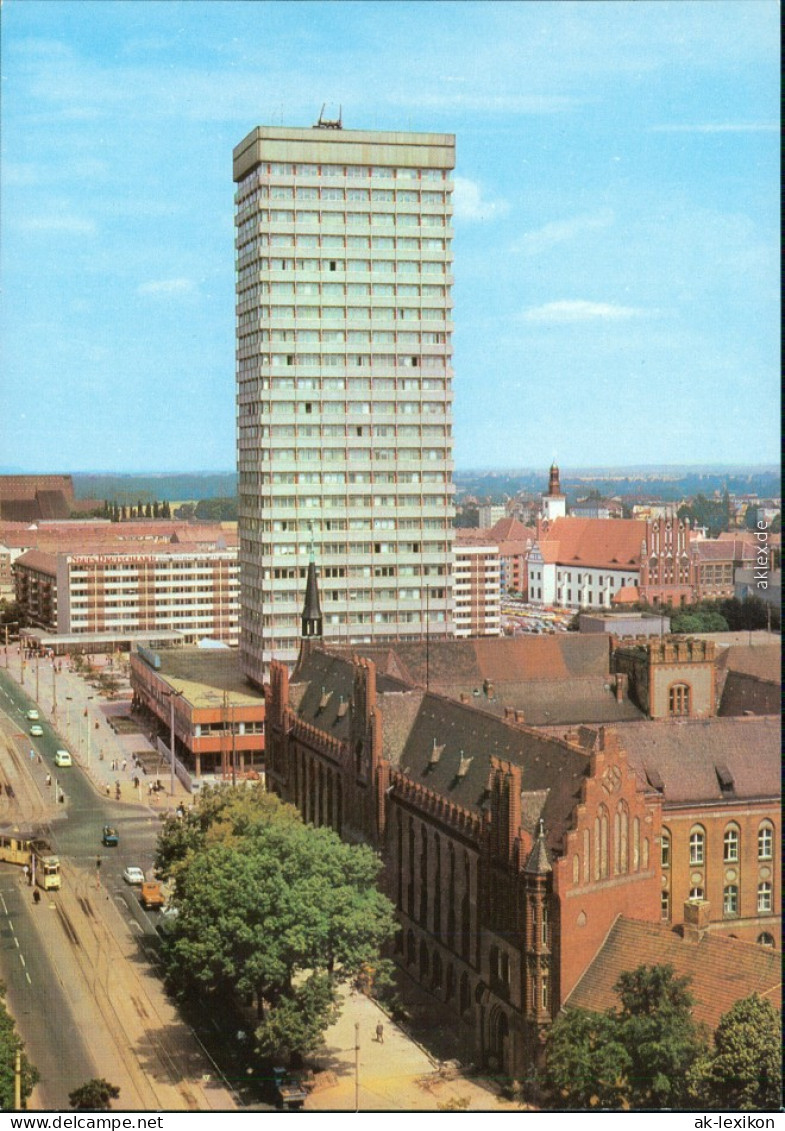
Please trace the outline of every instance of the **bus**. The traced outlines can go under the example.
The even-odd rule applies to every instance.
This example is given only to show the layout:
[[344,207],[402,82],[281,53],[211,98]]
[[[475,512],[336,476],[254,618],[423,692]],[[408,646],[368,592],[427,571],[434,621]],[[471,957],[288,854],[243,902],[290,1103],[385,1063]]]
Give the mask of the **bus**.
[[51,853],[51,845],[41,837],[13,830],[12,832],[0,831],[0,861],[30,867],[36,885],[44,890],[59,890],[61,885],[60,866],[59,857]]

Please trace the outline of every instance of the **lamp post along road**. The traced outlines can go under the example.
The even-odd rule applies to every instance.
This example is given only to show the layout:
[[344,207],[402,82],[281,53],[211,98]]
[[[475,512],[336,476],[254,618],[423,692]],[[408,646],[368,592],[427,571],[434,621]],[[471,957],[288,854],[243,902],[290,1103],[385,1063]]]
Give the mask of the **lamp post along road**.
[[184,696],[183,690],[178,691],[172,690],[168,692],[170,699],[170,796],[174,797],[175,757],[175,698]]

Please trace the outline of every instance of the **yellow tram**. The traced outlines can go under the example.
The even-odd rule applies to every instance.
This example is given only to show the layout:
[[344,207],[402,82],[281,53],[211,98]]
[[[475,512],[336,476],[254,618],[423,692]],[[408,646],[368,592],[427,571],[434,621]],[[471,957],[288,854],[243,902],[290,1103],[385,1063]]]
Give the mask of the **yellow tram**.
[[44,890],[58,890],[61,885],[59,857],[51,853],[51,845],[41,837],[15,830],[11,832],[0,830],[0,861],[26,866],[31,870],[34,883]]

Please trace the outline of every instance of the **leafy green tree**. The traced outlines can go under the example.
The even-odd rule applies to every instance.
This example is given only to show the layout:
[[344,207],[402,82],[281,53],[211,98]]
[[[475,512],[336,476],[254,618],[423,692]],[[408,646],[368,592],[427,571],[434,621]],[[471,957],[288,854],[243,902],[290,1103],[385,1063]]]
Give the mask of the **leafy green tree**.
[[687,1097],[686,1073],[705,1048],[705,1037],[691,1015],[694,999],[688,990],[689,977],[676,977],[673,966],[665,964],[650,966],[643,965],[620,976],[615,988],[621,1000],[621,1010],[614,1014],[619,1038],[632,1057],[629,1077],[631,1105],[639,1109],[658,1109],[684,1106]]
[[14,1109],[15,1090],[14,1086],[15,1062],[17,1050],[21,1052],[21,1095],[23,1104],[30,1095],[39,1077],[38,1071],[30,1063],[24,1051],[24,1045],[16,1030],[15,1022],[7,1010],[5,1003],[6,986],[0,982],[0,1110],[6,1111]]
[[630,1055],[620,1039],[616,1019],[606,1014],[599,1014],[576,1008],[559,1016],[548,1034],[544,1083],[556,1106],[577,1110],[603,1109],[608,1110],[628,1110],[630,1089],[628,1079],[632,1063]]
[[676,612],[671,619],[671,631],[677,633],[690,634],[708,632],[721,632],[728,631],[728,621],[717,611],[700,609],[696,607],[694,611]]
[[577,1009],[556,1020],[549,1035],[544,1081],[557,1105],[584,1110],[596,1107],[616,1110],[677,1108],[684,1106],[688,1096],[686,1077],[693,1064],[706,1053],[705,1037],[691,1016],[693,999],[687,988],[690,979],[677,977],[671,965],[642,966],[621,975],[614,988],[622,1006],[599,1015]]
[[201,499],[196,505],[194,512],[194,517],[204,521],[236,521],[238,516],[238,502],[236,498],[222,498]]
[[[223,787],[207,791],[182,819],[169,819],[160,838],[156,861],[158,875],[172,880],[178,914],[162,948],[170,984],[184,996],[210,994],[215,1001],[247,997],[255,1001],[260,1025],[260,1046],[268,1050],[286,1029],[285,1019],[300,1011],[299,1052],[310,1050],[333,1016],[336,983],[378,963],[379,949],[396,930],[392,904],[375,888],[381,861],[368,847],[344,844],[331,829],[304,826],[296,810],[260,789]],[[282,1049],[293,1051],[295,1037]]]
[[120,1089],[103,1078],[93,1078],[69,1093],[69,1104],[72,1109],[88,1111],[93,1110],[102,1111],[111,1110],[111,1100],[119,1097]]
[[779,1015],[769,1001],[755,994],[737,1002],[721,1019],[715,1034],[713,1049],[696,1061],[689,1075],[688,1084],[690,1098],[702,1108],[729,1111],[779,1110],[782,1104],[782,1069],[781,1028]]
[[273,1058],[283,1056],[288,1059],[298,1056],[306,1056],[318,1050],[322,1043],[324,1029],[336,1019],[339,1012],[334,981],[326,974],[312,974],[302,984],[293,988],[290,994],[279,998],[274,1009],[268,1010],[255,1032],[258,1052],[262,1057]]

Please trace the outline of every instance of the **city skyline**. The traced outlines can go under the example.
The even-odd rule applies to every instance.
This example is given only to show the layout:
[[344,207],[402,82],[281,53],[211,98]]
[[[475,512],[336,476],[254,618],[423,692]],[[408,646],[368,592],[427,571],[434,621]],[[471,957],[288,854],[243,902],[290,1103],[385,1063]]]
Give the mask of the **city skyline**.
[[2,255],[4,368],[3,461],[21,470],[192,470],[235,465],[233,209],[227,182],[233,144],[257,123],[310,127],[324,103],[350,129],[455,132],[455,453],[457,469],[618,464],[776,463],[779,449],[778,123],[779,11],[774,3],[398,4],[13,3],[3,5]]

